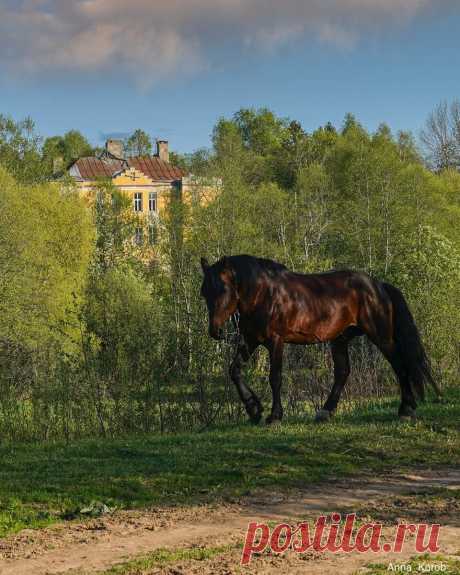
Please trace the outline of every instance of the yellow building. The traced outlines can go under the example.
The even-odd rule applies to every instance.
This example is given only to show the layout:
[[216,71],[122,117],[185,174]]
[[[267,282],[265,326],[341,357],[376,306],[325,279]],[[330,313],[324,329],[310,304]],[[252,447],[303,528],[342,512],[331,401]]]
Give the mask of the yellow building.
[[169,163],[168,141],[157,141],[157,152],[156,156],[135,157],[125,158],[123,152],[123,143],[118,140],[108,140],[103,153],[96,157],[81,157],[69,167],[68,172],[75,182],[81,193],[86,194],[90,192],[101,179],[109,179],[114,186],[125,194],[131,199],[133,212],[140,216],[156,217],[163,211],[171,193],[180,191],[185,172]]
[[81,194],[88,196],[101,179],[107,179],[120,191],[130,198],[133,212],[142,219],[143,224],[136,229],[135,242],[139,245],[145,243],[144,230],[148,224],[148,240],[151,245],[156,242],[158,222],[172,196],[187,202],[196,201],[206,203],[215,197],[219,182],[206,183],[189,175],[169,162],[169,146],[166,140],[157,141],[157,152],[155,156],[132,157],[124,158],[123,143],[118,140],[108,140],[103,152],[98,157],[81,157],[68,168],[68,173],[75,182]]

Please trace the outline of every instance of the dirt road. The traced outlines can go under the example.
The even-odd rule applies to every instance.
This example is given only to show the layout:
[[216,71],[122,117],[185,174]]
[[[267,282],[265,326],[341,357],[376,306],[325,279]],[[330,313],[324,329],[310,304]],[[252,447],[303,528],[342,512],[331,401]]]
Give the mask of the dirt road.
[[257,556],[248,567],[240,567],[241,546],[249,521],[286,521],[293,524],[299,521],[315,521],[319,514],[334,512],[357,512],[360,519],[382,522],[385,536],[391,537],[398,521],[438,523],[442,524],[440,540],[442,555],[456,558],[460,552],[460,501],[454,490],[460,490],[460,470],[446,469],[434,471],[427,470],[404,474],[388,474],[383,477],[363,477],[337,481],[287,493],[254,493],[240,501],[222,505],[135,511],[121,511],[85,522],[72,522],[37,531],[25,530],[0,542],[0,575],[42,575],[80,573],[95,573],[159,549],[215,548],[221,547],[226,549],[207,560],[185,559],[151,568],[144,573],[194,574],[272,573],[333,574],[371,573],[370,563],[400,562],[415,554],[412,546],[401,554],[383,553],[348,554],[314,553],[296,554],[292,551],[280,556],[269,552]]

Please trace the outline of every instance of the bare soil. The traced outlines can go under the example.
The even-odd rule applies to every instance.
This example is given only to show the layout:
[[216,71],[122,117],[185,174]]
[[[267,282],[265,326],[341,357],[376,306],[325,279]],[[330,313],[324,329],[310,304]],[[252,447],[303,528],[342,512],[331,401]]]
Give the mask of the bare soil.
[[[239,573],[339,574],[371,573],[368,563],[400,562],[415,554],[411,545],[401,554],[385,553],[343,554],[309,552],[300,555],[290,551],[282,555],[267,553],[259,554],[248,567],[240,567],[241,547],[249,521],[287,522],[294,524],[300,521],[315,521],[319,514],[356,512],[361,521],[378,521],[384,525],[384,535],[390,542],[399,521],[438,523],[442,524],[440,537],[441,555],[456,557],[460,554],[460,500],[448,492],[460,489],[460,469],[443,469],[439,470],[419,470],[409,474],[389,474],[379,477],[373,476],[349,478],[286,493],[255,492],[241,500],[230,504],[204,505],[185,508],[155,508],[139,511],[121,511],[83,522],[69,522],[39,530],[26,530],[0,541],[0,575],[42,575],[98,572],[161,548],[178,549],[229,545],[229,550],[207,560],[188,560],[135,573],[178,575],[182,574],[227,575]],[[442,496],[437,496],[439,488],[443,489]]]

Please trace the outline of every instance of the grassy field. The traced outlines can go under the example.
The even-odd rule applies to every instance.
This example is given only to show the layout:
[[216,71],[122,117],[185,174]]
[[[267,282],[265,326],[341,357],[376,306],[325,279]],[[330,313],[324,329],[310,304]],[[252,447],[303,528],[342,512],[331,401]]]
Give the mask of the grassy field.
[[41,527],[60,520],[78,517],[84,508],[96,501],[111,507],[126,508],[218,501],[243,495],[256,488],[289,489],[325,479],[363,472],[376,472],[417,467],[453,466],[460,464],[460,389],[450,389],[442,403],[427,403],[419,407],[419,420],[414,424],[400,424],[395,416],[398,402],[390,399],[372,403],[336,417],[331,423],[319,426],[312,423],[310,414],[304,421],[287,421],[280,427],[242,425],[209,430],[201,433],[186,433],[107,440],[80,441],[68,444],[60,443],[16,445],[4,444],[0,447],[0,537],[27,527]]

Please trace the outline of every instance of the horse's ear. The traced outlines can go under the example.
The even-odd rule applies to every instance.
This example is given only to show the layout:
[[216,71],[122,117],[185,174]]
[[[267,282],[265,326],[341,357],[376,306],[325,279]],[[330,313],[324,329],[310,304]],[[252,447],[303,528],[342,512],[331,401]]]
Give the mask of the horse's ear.
[[210,266],[208,261],[206,258],[202,257],[200,261],[201,261],[201,266],[204,273],[205,273]]

